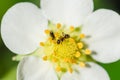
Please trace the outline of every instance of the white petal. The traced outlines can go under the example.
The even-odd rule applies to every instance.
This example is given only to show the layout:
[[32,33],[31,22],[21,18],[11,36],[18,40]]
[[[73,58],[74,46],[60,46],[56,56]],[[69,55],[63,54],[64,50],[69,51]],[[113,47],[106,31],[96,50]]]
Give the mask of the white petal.
[[93,0],[41,0],[41,7],[44,12],[48,18],[50,20],[55,23],[59,23],[57,22],[62,23],[68,25],[72,25],[76,26],[81,25],[86,16],[88,16],[93,10]]
[[100,62],[107,63],[113,62],[119,60],[120,58],[120,17],[116,12],[109,10],[102,9],[95,11],[93,14],[88,17],[84,25],[83,29],[83,33],[87,33],[86,34],[91,36],[92,37],[86,40],[90,49],[96,52],[98,54],[93,54],[92,57],[98,61]]
[[57,75],[56,75],[52,65],[48,62],[46,61],[44,61],[36,57],[26,57],[19,63],[18,67],[17,76],[17,80],[57,80]]
[[15,5],[7,11],[7,12],[4,16],[2,20],[1,29],[2,38],[5,44],[9,49],[15,53],[20,54],[26,54],[32,52],[38,47],[39,43],[39,42],[43,40],[43,32],[45,28],[46,30],[47,25],[47,21],[42,14],[40,9],[38,7],[31,3],[23,2],[25,3],[19,3]]
[[107,73],[103,68],[98,65],[94,63],[89,63],[90,67],[82,68],[81,68],[78,66],[76,67],[78,71],[76,72],[71,73],[73,74],[69,73],[69,72],[64,75],[63,74],[62,80],[110,80],[110,79]]

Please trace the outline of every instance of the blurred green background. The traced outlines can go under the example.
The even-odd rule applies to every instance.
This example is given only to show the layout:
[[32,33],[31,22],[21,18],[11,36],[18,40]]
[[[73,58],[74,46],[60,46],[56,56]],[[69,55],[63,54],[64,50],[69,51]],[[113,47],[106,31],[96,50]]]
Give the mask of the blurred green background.
[[[0,37],[0,80],[16,80],[16,70],[18,62],[12,61],[12,57],[16,54],[14,54],[7,49],[3,43],[2,38],[1,40],[1,35]],[[95,10],[101,8],[111,9],[119,13],[120,13],[120,1],[118,0],[94,0]],[[3,16],[8,9],[15,4],[19,2],[31,2],[38,6],[39,7],[40,5],[39,4],[40,0],[0,0],[0,22],[1,24],[1,20]],[[110,64],[99,64],[102,66],[106,69],[109,74],[111,78],[111,80],[120,80],[120,61]],[[102,80],[102,78],[100,79]]]

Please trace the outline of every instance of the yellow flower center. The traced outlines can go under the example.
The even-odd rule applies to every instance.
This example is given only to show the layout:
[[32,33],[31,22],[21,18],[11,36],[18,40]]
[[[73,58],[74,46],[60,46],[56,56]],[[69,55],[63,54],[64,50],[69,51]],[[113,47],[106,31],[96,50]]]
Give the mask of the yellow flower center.
[[40,42],[40,47],[41,45],[44,49],[44,53],[43,60],[47,60],[53,63],[53,67],[54,66],[56,71],[59,72],[64,72],[69,71],[71,73],[74,71],[73,66],[75,64],[82,66],[80,67],[84,67],[86,66],[85,63],[87,60],[86,61],[86,56],[90,55],[91,53],[91,52],[86,46],[82,40],[84,37],[85,39],[85,34],[81,33],[78,31],[76,30],[78,29],[73,26],[70,26],[70,29],[66,28],[59,23],[56,25],[54,25],[54,30],[53,28],[51,29],[45,30],[45,34],[46,34],[48,38],[47,39],[45,42]]

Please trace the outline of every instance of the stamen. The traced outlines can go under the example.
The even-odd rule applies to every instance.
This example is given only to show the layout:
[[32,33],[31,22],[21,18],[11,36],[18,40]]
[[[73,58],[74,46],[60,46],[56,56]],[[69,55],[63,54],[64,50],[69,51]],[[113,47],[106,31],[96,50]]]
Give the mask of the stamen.
[[72,43],[76,41],[72,38],[71,38],[68,40]]
[[46,56],[44,56],[43,59],[45,61],[49,58]]
[[57,66],[56,69],[57,72],[60,72],[61,71],[61,67],[59,66]]
[[69,60],[72,61],[69,63],[76,63],[76,60],[74,59]]
[[71,73],[74,71],[72,70],[74,69],[70,68],[67,70]]
[[60,23],[56,23],[58,24],[56,25],[59,30],[61,28],[61,24]]
[[74,26],[70,26],[70,31],[72,32],[74,30]]
[[70,59],[69,58],[65,58],[64,61],[65,62],[70,62]]
[[81,55],[79,51],[77,51],[75,55],[76,58],[80,57]]
[[85,50],[85,54],[90,55],[91,54],[91,50],[87,49]]
[[55,37],[59,37],[59,33],[57,31],[55,34]]
[[78,43],[77,44],[79,49],[82,49],[83,48],[83,44],[84,43],[80,42]]
[[49,31],[48,29],[44,31],[46,35],[47,34],[50,34],[50,29]]
[[84,62],[80,62],[80,67],[85,67],[86,65]]
[[47,39],[51,42],[52,42],[52,38],[50,37]]
[[55,56],[56,56],[56,53],[54,51],[52,55]]
[[81,38],[85,38],[85,34],[80,34],[80,38],[83,39]]
[[44,46],[44,42],[40,42],[40,46]]
[[57,62],[57,59],[55,58],[52,59],[53,62]]

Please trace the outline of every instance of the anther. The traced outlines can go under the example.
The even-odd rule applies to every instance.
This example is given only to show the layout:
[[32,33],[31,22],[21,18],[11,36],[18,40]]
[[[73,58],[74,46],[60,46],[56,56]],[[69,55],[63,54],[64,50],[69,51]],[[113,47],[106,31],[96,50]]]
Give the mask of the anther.
[[75,57],[78,58],[81,56],[80,52],[78,50],[75,54]]
[[50,29],[49,31],[48,29],[44,31],[46,34],[50,34]]
[[67,58],[66,59],[65,57],[64,62],[71,63],[71,59]]
[[69,40],[70,42],[74,42],[76,41],[72,38],[70,38]]
[[82,49],[83,48],[83,44],[84,43],[80,42],[78,43],[77,44],[79,49]]
[[52,38],[50,37],[47,39],[51,42],[52,42]]
[[70,26],[70,31],[73,31],[74,30],[74,26]]
[[56,23],[58,24],[56,25],[58,29],[61,28],[61,24],[60,23]]
[[55,34],[55,37],[59,37],[59,33],[57,31]]
[[44,46],[44,42],[40,42],[40,46]]
[[57,66],[56,69],[57,72],[60,72],[61,71],[61,67],[59,66]]
[[72,64],[76,63],[76,60],[74,59],[69,59],[69,63],[73,63]]
[[45,61],[49,58],[46,56],[44,56],[43,59]]
[[70,68],[67,70],[71,73],[74,71],[72,70],[74,69]]
[[90,55],[91,54],[91,50],[87,49],[85,50],[85,54]]
[[81,38],[85,38],[85,34],[80,34],[80,38],[83,39]]
[[55,58],[52,59],[53,62],[57,62],[57,59]]
[[87,65],[83,62],[80,62],[79,66],[80,64],[80,67],[85,67]]
[[54,52],[51,54],[54,56],[56,56],[56,53]]

